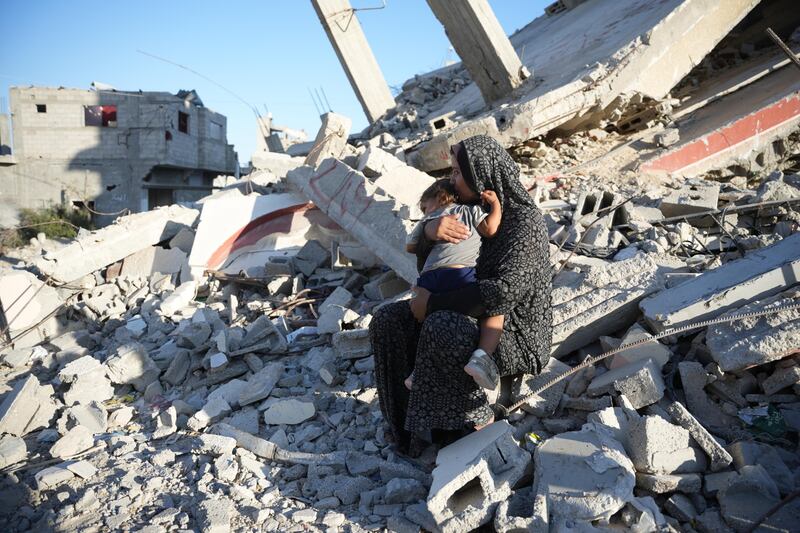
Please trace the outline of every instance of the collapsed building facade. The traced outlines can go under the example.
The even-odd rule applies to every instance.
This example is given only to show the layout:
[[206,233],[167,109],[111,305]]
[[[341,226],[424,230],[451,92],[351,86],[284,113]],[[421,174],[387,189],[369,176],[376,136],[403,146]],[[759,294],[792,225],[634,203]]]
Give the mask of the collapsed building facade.
[[[408,80],[395,102],[367,86],[356,89],[372,125],[351,136],[349,118],[328,112],[313,143],[263,143],[250,173],[188,207],[175,205],[121,218],[112,225],[68,243],[41,241],[16,254],[20,266],[2,276],[4,396],[0,405],[0,456],[4,470],[0,524],[10,531],[53,529],[348,531],[467,531],[483,527],[501,531],[795,531],[800,520],[800,359],[800,177],[797,173],[798,69],[763,33],[768,25],[797,52],[799,18],[788,1],[557,2],[504,44],[493,25],[469,24],[475,41],[456,43],[464,63]],[[409,230],[420,217],[418,196],[448,165],[447,144],[477,133],[488,133],[507,145],[547,223],[554,277],[552,358],[540,375],[506,376],[498,392],[508,416],[441,449],[433,444],[418,458],[401,457],[389,440],[377,399],[368,329],[375,308],[409,298],[417,261],[404,247]],[[363,49],[346,42],[361,30],[347,1],[313,1],[342,62]],[[487,2],[431,2],[444,27],[491,16]],[[465,55],[496,45],[494,66],[507,73],[505,87],[489,87]],[[378,82],[375,63],[363,57],[347,70],[353,85]]]
[[237,167],[236,154],[227,142],[227,122],[224,116],[205,107],[195,91],[182,91],[175,95],[163,92],[130,92],[105,89],[91,90],[33,87],[11,87],[10,92],[10,114],[3,117],[3,123],[8,125],[1,134],[6,153],[0,161],[0,200],[10,208],[42,208],[54,205],[87,207],[98,213],[97,222],[102,225],[113,220],[113,213],[145,211],[160,206],[197,200],[211,192],[214,178],[221,174],[235,174]]

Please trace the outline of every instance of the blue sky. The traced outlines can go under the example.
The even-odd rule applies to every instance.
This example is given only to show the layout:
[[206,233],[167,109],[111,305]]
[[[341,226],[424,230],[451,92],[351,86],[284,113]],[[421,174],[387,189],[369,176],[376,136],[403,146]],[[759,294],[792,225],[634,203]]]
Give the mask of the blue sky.
[[[197,89],[206,106],[228,116],[228,141],[234,144],[242,164],[247,162],[255,146],[256,125],[252,110],[235,97],[210,82],[184,70],[138,53],[140,49],[186,66],[221,84],[264,113],[267,107],[278,124],[305,130],[312,139],[319,125],[319,117],[307,89],[323,88],[333,110],[352,117],[354,132],[363,129],[368,123],[313,9],[310,0],[254,0],[174,2],[143,0],[136,2],[102,2],[98,0],[5,0],[0,18],[0,98],[7,100],[10,85],[36,85],[87,88],[94,79],[127,90],[162,90]],[[408,78],[441,66],[446,59],[456,58],[441,26],[423,0],[387,0],[385,9],[358,12],[358,17],[389,86],[399,87]],[[533,0],[491,0],[491,4],[503,28],[510,34],[538,16],[551,1]],[[350,0],[354,8],[381,6],[381,0]]]

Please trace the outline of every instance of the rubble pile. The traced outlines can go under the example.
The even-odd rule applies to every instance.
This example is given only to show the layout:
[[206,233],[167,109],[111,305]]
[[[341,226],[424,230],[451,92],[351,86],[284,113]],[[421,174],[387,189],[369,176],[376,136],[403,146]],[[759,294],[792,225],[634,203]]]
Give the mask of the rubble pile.
[[[45,242],[24,251],[19,266],[3,275],[0,296],[12,342],[4,343],[0,414],[3,530],[317,530],[466,531],[489,523],[498,531],[624,528],[640,531],[744,531],[796,487],[800,466],[797,446],[800,429],[800,312],[796,309],[721,324],[645,343],[588,367],[531,397],[530,392],[591,356],[697,321],[800,303],[800,238],[796,200],[800,195],[800,176],[777,171],[751,190],[746,182],[685,181],[675,190],[655,185],[644,191],[583,190],[577,177],[535,182],[532,193],[546,215],[554,263],[554,356],[540,376],[515,376],[500,390],[503,403],[527,397],[522,409],[444,448],[430,447],[417,459],[398,455],[386,434],[375,390],[368,326],[375,308],[408,296],[417,271],[414,257],[404,251],[404,237],[420,215],[415,200],[432,179],[383,149],[385,136],[356,147],[347,144],[348,120],[331,114],[306,161],[264,160],[262,170],[274,177],[247,189],[245,177],[191,208],[176,206],[120,218],[115,224],[64,244]],[[563,156],[569,140],[553,148],[528,142],[513,151],[528,163]],[[788,532],[800,517],[800,501],[792,501],[766,520],[764,526]]]

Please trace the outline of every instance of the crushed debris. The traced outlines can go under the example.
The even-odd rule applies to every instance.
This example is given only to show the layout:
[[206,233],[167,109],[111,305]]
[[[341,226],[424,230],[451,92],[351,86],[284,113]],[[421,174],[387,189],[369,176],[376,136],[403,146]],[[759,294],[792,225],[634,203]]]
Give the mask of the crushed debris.
[[[729,10],[697,0],[654,3],[626,0],[600,15],[600,2],[561,2],[510,39],[515,46],[593,21],[592,39],[600,39],[618,19],[629,22],[613,41],[584,58],[576,41],[568,51],[583,61],[557,83],[554,50],[547,46],[542,60],[502,104],[487,109],[462,63],[406,81],[393,107],[360,134],[350,135],[350,118],[328,112],[312,145],[285,145],[277,133],[259,154],[251,172],[190,205],[174,205],[118,218],[115,223],[66,243],[39,239],[10,253],[0,275],[0,529],[11,532],[116,530],[149,531],[466,531],[486,526],[497,531],[748,531],[793,531],[800,519],[800,288],[800,175],[798,171],[798,110],[779,114],[798,102],[797,81],[780,83],[793,67],[762,44],[727,49],[760,23],[746,16],[756,2],[732,1]],[[553,274],[553,356],[539,375],[506,376],[498,392],[498,405],[520,404],[502,419],[445,446],[431,445],[414,458],[399,454],[386,431],[376,387],[369,328],[373,313],[384,303],[408,299],[417,276],[417,258],[406,251],[407,234],[422,217],[418,196],[449,163],[440,153],[451,143],[487,129],[497,134],[522,169],[523,181],[547,221]],[[667,60],[654,54],[675,25],[698,37],[696,55],[676,57],[669,77],[654,79]],[[741,146],[714,149],[714,138],[742,134]],[[768,132],[748,129],[753,116],[775,118]],[[586,360],[634,344],[591,366]],[[768,161],[761,157],[768,147],[783,152]],[[565,85],[575,90],[561,99],[552,96]],[[640,26],[653,25],[644,44]]]

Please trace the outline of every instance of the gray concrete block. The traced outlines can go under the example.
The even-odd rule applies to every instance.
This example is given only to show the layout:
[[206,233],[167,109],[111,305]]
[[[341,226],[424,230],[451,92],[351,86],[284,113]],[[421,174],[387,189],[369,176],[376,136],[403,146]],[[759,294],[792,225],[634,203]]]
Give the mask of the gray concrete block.
[[611,262],[602,267],[583,267],[580,272],[563,272],[555,278],[552,293],[553,315],[553,331],[552,354],[558,358],[595,341],[601,336],[610,334],[634,323],[639,315],[639,302],[647,296],[663,289],[666,274],[685,267],[682,263],[664,258],[653,258],[649,254],[621,261]]
[[530,455],[518,446],[513,437],[513,429],[506,421],[493,423],[479,431],[471,434],[440,450],[438,456],[427,501],[427,507],[442,532],[450,532],[471,530],[491,521],[498,503],[509,496],[515,484],[523,478],[530,464]]
[[549,439],[537,447],[534,456],[537,487],[533,512],[534,516],[550,517],[555,521],[564,518],[580,521],[606,520],[622,508],[632,499],[635,482],[634,466],[626,454],[621,444],[603,432],[587,428],[581,431],[565,433]]
[[586,392],[592,396],[597,396],[615,391],[626,396],[635,410],[656,402],[663,397],[665,387],[659,367],[650,359],[642,359],[626,365],[616,368],[598,376],[590,384]]
[[667,411],[675,422],[688,431],[694,440],[706,453],[709,456],[711,463],[710,467],[712,471],[718,471],[730,465],[733,460],[731,456],[722,446],[697,420],[683,405],[678,402],[672,402],[666,407]]
[[[562,380],[553,386],[526,402],[522,408],[527,412],[541,418],[550,416],[555,413],[567,384],[566,380]],[[568,370],[569,366],[554,358],[551,358],[538,376],[525,375],[515,380],[513,396],[519,398],[526,396],[533,390],[547,382],[556,375]]]
[[704,471],[707,465],[705,458],[701,453],[690,446],[690,435],[688,431],[679,426],[670,423],[659,416],[645,416],[630,425],[630,431],[628,441],[628,451],[637,471],[646,473],[655,474],[695,473]]
[[372,354],[372,349],[368,329],[360,329],[356,330],[348,330],[335,333],[332,338],[332,345],[336,356],[341,359],[360,359],[368,356]]
[[283,363],[275,362],[267,365],[261,370],[250,377],[238,396],[238,404],[244,406],[261,400],[269,396],[272,390],[283,375],[284,371]]
[[662,199],[660,208],[665,217],[669,218],[675,216],[686,215],[713,210],[717,209],[719,194],[719,183],[696,180],[689,180],[679,189],[669,194]]
[[153,362],[144,346],[138,343],[130,343],[119,347],[114,354],[106,360],[105,365],[107,375],[114,384],[129,384],[134,386],[137,391],[143,392],[149,384],[157,380],[161,372],[157,365]]
[[27,447],[25,442],[22,438],[11,435],[5,435],[0,438],[0,468],[4,468],[10,465],[12,465],[23,460],[27,457]]
[[700,475],[692,473],[688,474],[651,474],[640,472],[636,473],[636,486],[643,489],[659,494],[665,494],[674,492],[693,493],[699,493],[702,485],[702,479]]
[[38,429],[49,426],[57,408],[52,399],[53,390],[52,385],[40,385],[38,379],[30,374],[26,379],[17,381],[12,390],[7,393],[0,407],[0,433],[7,433],[19,437]]
[[415,257],[404,250],[408,233],[411,229],[411,222],[404,219],[399,212],[401,205],[392,198],[378,193],[376,187],[362,174],[334,159],[327,159],[315,170],[308,167],[302,167],[290,172],[287,176],[288,181],[309,197],[317,206],[364,246],[408,282],[414,282],[418,276]]
[[[658,331],[682,326],[692,322],[710,319],[754,301],[770,297],[798,283],[800,279],[800,234],[794,234],[768,247],[752,251],[743,258],[732,261],[702,274],[673,288],[662,291],[655,295],[642,301],[640,306],[647,321]],[[726,371],[736,369],[726,363],[720,362],[720,366]]]

